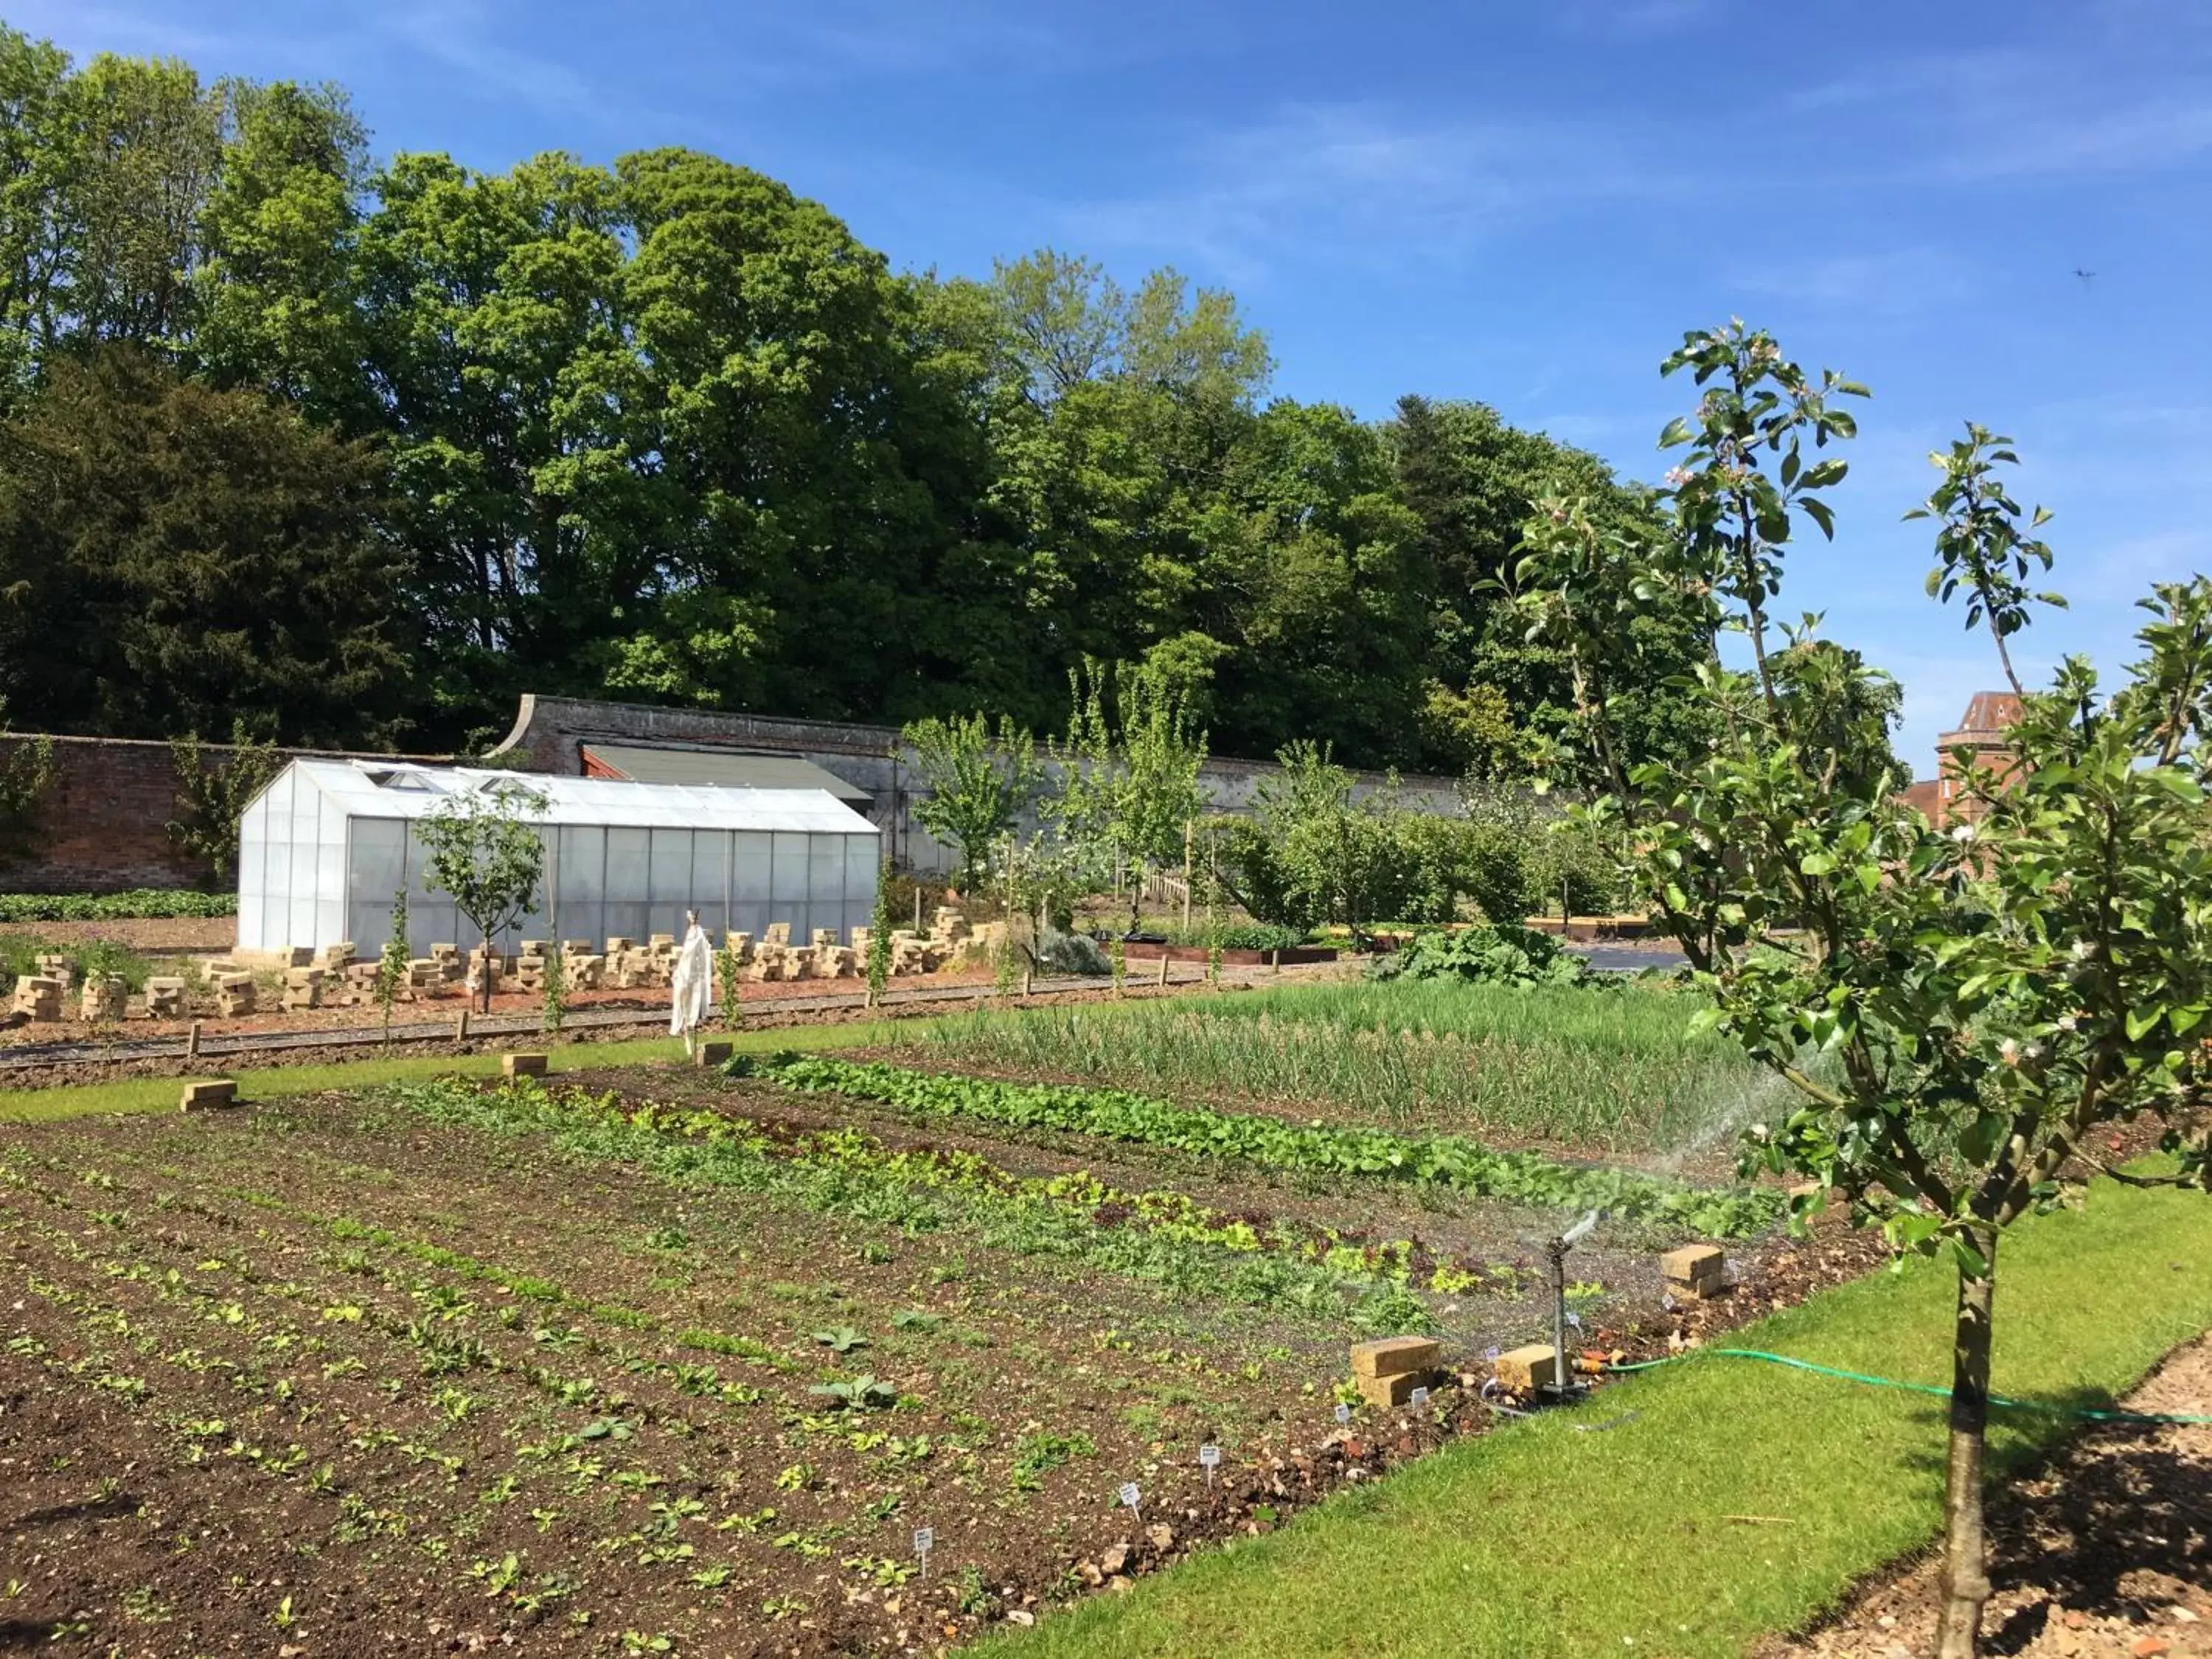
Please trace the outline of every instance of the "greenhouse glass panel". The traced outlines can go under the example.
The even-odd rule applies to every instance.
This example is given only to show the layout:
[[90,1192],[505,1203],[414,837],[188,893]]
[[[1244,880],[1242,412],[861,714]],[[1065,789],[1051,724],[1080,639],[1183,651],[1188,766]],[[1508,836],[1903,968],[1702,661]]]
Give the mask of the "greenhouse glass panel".
[[735,901],[765,902],[770,896],[773,838],[769,834],[737,831],[734,839],[732,890]]
[[651,830],[629,827],[611,827],[607,830],[606,888],[599,939],[628,938],[641,943],[647,937],[647,917],[650,865]]

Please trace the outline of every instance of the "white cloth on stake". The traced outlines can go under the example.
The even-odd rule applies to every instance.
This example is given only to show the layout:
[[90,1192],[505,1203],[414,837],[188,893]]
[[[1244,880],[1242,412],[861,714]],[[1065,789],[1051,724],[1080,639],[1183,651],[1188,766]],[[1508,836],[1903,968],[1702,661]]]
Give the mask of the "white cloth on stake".
[[688,1054],[692,1045],[692,1031],[706,1020],[712,1000],[713,949],[702,927],[695,921],[690,927],[675,963],[672,976],[672,1002],[670,1034],[683,1036]]

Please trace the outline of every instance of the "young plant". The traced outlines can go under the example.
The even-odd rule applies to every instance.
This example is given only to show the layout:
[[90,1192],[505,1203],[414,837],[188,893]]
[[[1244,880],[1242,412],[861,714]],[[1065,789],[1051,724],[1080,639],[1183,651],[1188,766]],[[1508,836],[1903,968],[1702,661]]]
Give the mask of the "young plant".
[[394,890],[388,935],[381,951],[374,982],[374,995],[382,1017],[384,1042],[390,1044],[393,1005],[409,975],[410,955],[409,933],[410,927],[409,903],[404,886]]
[[181,816],[167,825],[168,837],[184,851],[208,865],[215,888],[224,886],[236,870],[242,812],[282,769],[273,741],[256,738],[241,720],[234,723],[229,760],[219,765],[208,763],[197,732],[172,738],[170,748],[178,785],[176,800]]
[[[1792,1086],[1800,1105],[1782,1122],[1750,1130],[1746,1164],[1810,1176],[1905,1250],[1948,1255],[1957,1273],[1939,1659],[1971,1659],[1988,1595],[1982,1492],[1996,1268],[2003,1230],[2024,1215],[2078,1199],[2100,1126],[2148,1115],[2163,1120],[2179,1173],[2124,1182],[2207,1183],[2208,1152],[2195,1108],[2203,1024],[2212,1011],[2212,862],[2204,786],[2212,770],[2212,580],[2158,585],[2145,602],[2144,657],[2108,695],[2086,660],[2069,659],[2047,693],[2028,694],[1995,767],[1957,750],[1957,822],[1939,828],[1896,798],[1894,773],[1852,763],[1866,736],[1839,710],[1880,708],[1866,670],[1842,662],[1812,698],[1794,697],[1765,639],[1794,517],[1831,526],[1819,491],[1842,477],[1841,461],[1805,462],[1804,449],[1852,433],[1829,398],[1861,390],[1830,374],[1808,377],[1765,335],[1736,325],[1688,337],[1668,364],[1714,386],[1662,440],[1691,452],[1669,477],[1677,538],[1655,555],[1605,538],[1577,502],[1545,501],[1528,526],[1522,587],[1538,633],[1570,653],[1591,743],[1617,788],[1589,817],[1626,832],[1634,876],[1663,929],[1681,945],[1711,1004],[1703,1023],[1731,1036]],[[1618,619],[1672,583],[1714,598],[1716,622],[1750,635],[1753,673],[1705,669],[1700,692],[1721,737],[1702,760],[1624,767],[1601,676]],[[1966,585],[2002,642],[2026,622],[2027,595],[2004,583],[2050,556],[1990,474],[1997,441],[1974,428],[1924,513],[1939,521],[1939,597]]]
[[428,885],[452,896],[460,915],[477,927],[484,966],[482,1007],[489,1011],[492,986],[489,959],[493,938],[537,909],[536,896],[544,871],[544,842],[525,817],[542,817],[549,804],[547,796],[503,779],[449,796],[415,824],[415,832],[428,854]]
[[552,947],[544,959],[543,986],[543,1029],[547,1035],[558,1035],[564,1023],[567,1008],[566,959],[556,941],[550,941]]
[[873,1007],[881,1005],[891,973],[891,921],[889,896],[891,870],[887,861],[879,868],[876,896],[871,919],[866,963],[867,1006]]
[[743,1024],[743,1000],[740,988],[741,973],[738,950],[726,937],[725,947],[718,955],[717,963],[720,982],[720,1005],[724,1030],[734,1032]]

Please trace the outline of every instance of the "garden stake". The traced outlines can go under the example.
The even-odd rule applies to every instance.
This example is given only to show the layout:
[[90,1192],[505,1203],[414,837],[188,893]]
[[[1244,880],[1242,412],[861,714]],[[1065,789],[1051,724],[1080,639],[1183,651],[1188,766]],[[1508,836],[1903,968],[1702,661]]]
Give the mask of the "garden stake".
[[199,1056],[202,1030],[202,1023],[197,1019],[191,1023],[187,1035],[185,1054],[188,1059],[196,1059]]
[[1163,945],[1158,978],[1158,985],[1162,988],[1167,987],[1169,981],[1170,957],[1168,952],[1170,947]]

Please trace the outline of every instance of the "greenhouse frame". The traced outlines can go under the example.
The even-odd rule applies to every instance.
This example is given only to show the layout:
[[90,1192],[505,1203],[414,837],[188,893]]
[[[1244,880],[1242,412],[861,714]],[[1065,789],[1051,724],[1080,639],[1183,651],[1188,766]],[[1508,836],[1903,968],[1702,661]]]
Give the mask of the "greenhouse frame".
[[473,945],[477,936],[447,896],[426,884],[427,853],[411,827],[454,794],[512,784],[545,798],[543,814],[525,814],[547,847],[544,872],[533,912],[493,942],[509,954],[521,938],[604,939],[683,933],[685,910],[696,909],[708,929],[763,934],[770,923],[788,922],[794,942],[828,928],[842,943],[872,915],[878,871],[878,829],[826,791],[648,784],[612,780],[304,758],[289,763],[247,806],[240,823],[238,948],[243,951],[280,951],[350,942],[359,957],[379,954],[389,933],[395,890],[407,891],[410,955],[423,956],[433,941]]

